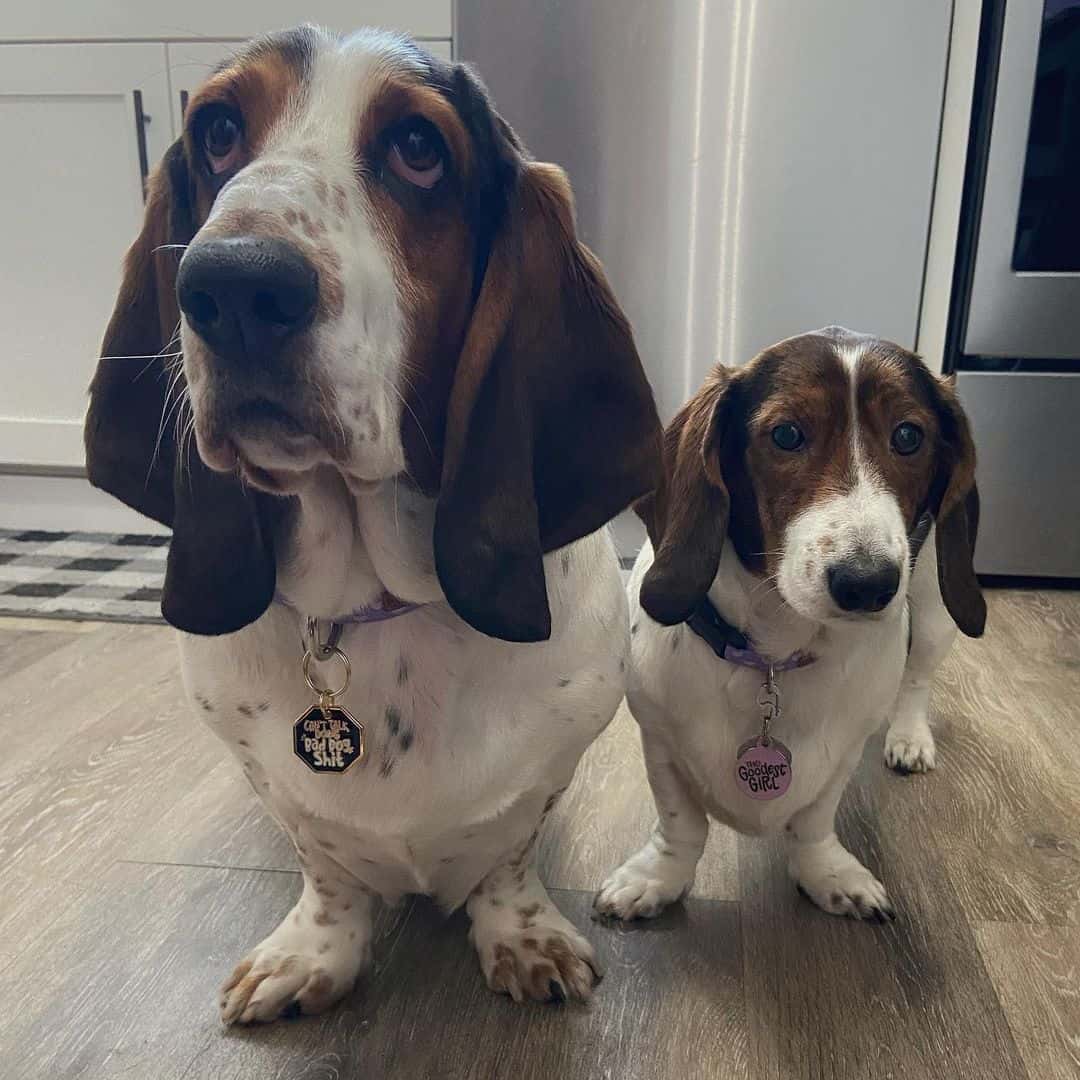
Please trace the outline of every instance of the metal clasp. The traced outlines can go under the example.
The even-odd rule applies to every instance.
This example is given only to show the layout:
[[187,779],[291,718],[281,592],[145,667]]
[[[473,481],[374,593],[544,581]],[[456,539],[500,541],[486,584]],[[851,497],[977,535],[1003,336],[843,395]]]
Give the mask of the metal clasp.
[[766,671],[766,676],[758,693],[757,702],[761,708],[762,727],[761,742],[764,746],[769,744],[769,725],[779,719],[781,707],[779,689],[775,681],[775,670],[774,665],[770,663]]
[[334,656],[339,644],[343,629],[341,623],[330,621],[325,638],[320,635],[320,621],[317,617],[307,616],[303,644],[306,652],[314,656],[318,661],[326,661]]

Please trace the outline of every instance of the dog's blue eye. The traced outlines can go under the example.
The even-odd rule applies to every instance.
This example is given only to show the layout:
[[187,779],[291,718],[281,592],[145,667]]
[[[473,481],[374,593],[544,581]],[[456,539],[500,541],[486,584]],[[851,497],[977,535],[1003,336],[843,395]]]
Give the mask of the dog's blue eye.
[[774,444],[784,451],[796,451],[805,444],[805,438],[800,428],[793,423],[784,423],[773,428],[771,433]]
[[907,456],[912,454],[919,449],[923,439],[923,431],[918,425],[908,422],[903,422],[894,429],[891,439],[891,444],[894,450],[900,455]]

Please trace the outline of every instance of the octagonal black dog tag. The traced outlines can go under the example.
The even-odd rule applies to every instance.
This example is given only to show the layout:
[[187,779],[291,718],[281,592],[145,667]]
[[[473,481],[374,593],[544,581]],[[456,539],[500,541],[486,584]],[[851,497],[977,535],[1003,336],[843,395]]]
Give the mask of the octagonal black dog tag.
[[343,708],[334,704],[325,709],[317,703],[297,719],[294,725],[294,752],[311,770],[321,773],[344,773],[365,754],[364,728]]

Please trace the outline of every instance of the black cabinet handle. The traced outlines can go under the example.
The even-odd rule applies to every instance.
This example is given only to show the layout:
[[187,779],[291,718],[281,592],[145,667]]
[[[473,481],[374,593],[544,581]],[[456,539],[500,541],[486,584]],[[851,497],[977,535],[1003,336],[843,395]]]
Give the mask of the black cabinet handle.
[[144,112],[142,91],[136,88],[133,92],[136,136],[144,201],[146,197],[146,191],[149,169],[146,136],[146,125],[151,122],[151,117]]

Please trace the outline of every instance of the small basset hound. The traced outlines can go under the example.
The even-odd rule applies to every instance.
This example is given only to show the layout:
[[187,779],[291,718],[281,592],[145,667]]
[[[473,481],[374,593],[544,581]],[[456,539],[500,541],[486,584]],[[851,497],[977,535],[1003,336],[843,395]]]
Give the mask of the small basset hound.
[[605,522],[660,481],[663,434],[629,328],[593,255],[576,239],[570,188],[560,168],[532,161],[469,67],[443,62],[398,36],[368,30],[343,39],[310,26],[260,39],[240,50],[189,99],[183,133],[149,181],[144,228],[131,249],[93,384],[85,437],[91,481],[172,528],[162,611],[178,629],[183,679],[192,706],[239,760],[252,788],[292,839],[304,878],[297,905],[236,967],[219,1000],[226,1024],[322,1010],[347,992],[370,962],[374,903],[427,893],[448,911],[466,903],[482,968],[490,986],[519,1000],[586,998],[594,985],[594,950],[554,906],[533,866],[537,830],[621,700],[629,641],[625,593]]
[[886,761],[903,772],[932,768],[935,752],[927,720],[930,681],[959,629],[973,637],[983,633],[986,609],[972,566],[978,512],[974,446],[951,382],[932,375],[915,355],[889,342],[831,327],[774,345],[739,370],[718,366],[668,428],[665,440],[665,483],[638,506],[650,533],[629,580],[632,660],[628,704],[639,725],[658,821],[650,840],[603,883],[595,903],[601,913],[627,919],[652,916],[691,889],[711,818],[746,834],[787,833],[790,876],[812,900],[829,913],[881,920],[894,915],[885,887],[837,839],[833,823],[840,797],[870,735],[889,716]]

